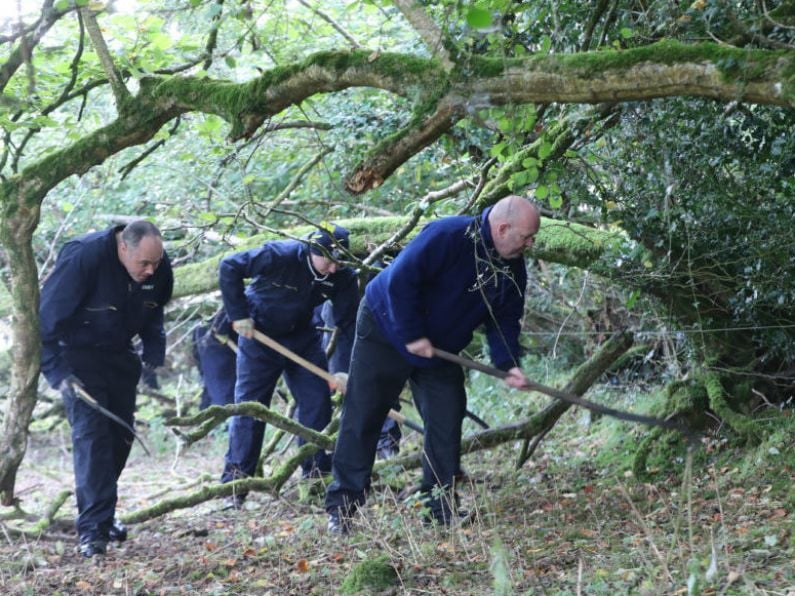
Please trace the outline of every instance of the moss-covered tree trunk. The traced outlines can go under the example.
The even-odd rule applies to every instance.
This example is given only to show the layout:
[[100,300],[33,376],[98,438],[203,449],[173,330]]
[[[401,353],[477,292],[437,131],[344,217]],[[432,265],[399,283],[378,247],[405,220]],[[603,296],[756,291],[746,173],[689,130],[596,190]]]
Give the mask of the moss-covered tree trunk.
[[27,442],[27,431],[36,402],[40,355],[38,312],[39,294],[37,269],[32,249],[32,235],[38,223],[39,217],[38,205],[31,208],[15,205],[12,197],[0,195],[5,215],[0,222],[0,239],[7,252],[10,274],[8,282],[13,304],[12,337],[13,341],[11,381],[0,428],[0,501],[5,506],[13,504],[16,472],[25,454]]

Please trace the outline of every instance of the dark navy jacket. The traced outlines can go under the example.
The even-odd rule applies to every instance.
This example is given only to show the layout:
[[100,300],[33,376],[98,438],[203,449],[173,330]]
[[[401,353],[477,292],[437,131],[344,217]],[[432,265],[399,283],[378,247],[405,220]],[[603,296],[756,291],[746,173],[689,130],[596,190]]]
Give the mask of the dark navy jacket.
[[[219,272],[219,284],[228,318],[233,321],[250,317],[263,333],[276,337],[295,333],[316,332],[313,322],[314,308],[328,299],[332,301],[335,321],[342,323],[354,313],[358,298],[356,272],[349,268],[343,268],[324,278],[316,278],[309,263],[309,251],[305,244],[298,241],[268,241],[261,247],[228,256],[221,261]],[[244,288],[245,278],[251,278],[249,285]]]
[[173,273],[166,254],[152,277],[140,285],[132,280],[118,258],[116,235],[124,226],[119,226],[102,231],[87,234],[66,243],[60,251],[54,269],[45,281],[41,291],[40,318],[42,345],[42,371],[52,387],[57,387],[64,378],[72,373],[63,357],[63,350],[84,348],[113,351],[133,350],[131,341],[136,335],[140,336],[143,346],[143,361],[153,366],[162,366],[165,357],[164,306],[170,299],[173,287]]
[[518,341],[527,275],[523,257],[507,260],[501,259],[494,248],[487,219],[490,207],[477,218],[463,216],[445,217],[428,224],[407,246],[390,266],[381,271],[366,287],[365,294],[367,302],[385,336],[413,365],[426,367],[440,365],[439,360],[410,355],[404,345],[426,336],[434,346],[457,354],[470,343],[475,329],[485,324],[492,362],[499,368],[505,370],[518,365],[521,349]]

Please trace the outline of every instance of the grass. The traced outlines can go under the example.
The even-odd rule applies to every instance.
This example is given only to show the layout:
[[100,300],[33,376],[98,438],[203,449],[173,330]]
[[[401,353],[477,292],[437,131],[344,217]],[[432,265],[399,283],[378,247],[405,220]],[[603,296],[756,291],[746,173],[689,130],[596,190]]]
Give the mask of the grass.
[[[461,486],[462,506],[476,513],[473,523],[450,530],[422,526],[419,507],[399,489],[417,483],[417,472],[397,471],[390,479],[390,486],[378,485],[348,539],[327,536],[321,497],[299,503],[297,479],[288,484],[280,497],[253,493],[242,511],[224,511],[217,500],[130,527],[132,538],[98,562],[81,560],[74,550],[75,538],[71,530],[74,501],[68,500],[51,530],[39,537],[14,537],[9,529],[17,522],[8,522],[0,551],[0,592],[9,594],[78,593],[173,594],[328,594],[337,592],[399,594],[789,594],[795,589],[793,514],[793,434],[784,428],[772,433],[767,444],[741,450],[714,436],[694,460],[689,482],[686,459],[675,459],[648,481],[632,477],[630,457],[641,430],[604,418],[590,424],[581,412],[570,411],[520,470],[513,469],[519,446],[510,444],[463,460],[470,479]],[[128,512],[215,480],[221,469],[227,438],[220,431],[179,455],[167,435],[155,425],[146,433],[158,451],[151,461],[136,447],[120,484],[121,508]],[[67,431],[61,429],[32,437],[28,456],[17,481],[23,510],[40,515],[57,491],[73,486]],[[601,386],[591,396],[620,407],[634,408],[649,396],[637,395],[621,402],[626,392]],[[485,408],[474,398],[469,407],[495,421],[513,416],[512,406]],[[489,404],[507,400],[507,396],[491,391]],[[544,403],[534,398],[521,407],[535,409]],[[413,433],[406,438],[406,449],[417,443]]]

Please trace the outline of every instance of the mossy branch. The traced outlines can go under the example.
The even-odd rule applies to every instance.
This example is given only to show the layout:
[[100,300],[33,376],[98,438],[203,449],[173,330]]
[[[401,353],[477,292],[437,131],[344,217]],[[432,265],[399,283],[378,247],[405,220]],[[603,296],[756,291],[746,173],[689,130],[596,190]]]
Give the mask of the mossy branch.
[[[250,416],[297,436],[308,442],[327,450],[334,450],[334,441],[329,436],[303,426],[297,422],[286,417],[257,402],[252,401],[222,406],[211,406],[195,415],[186,417],[178,417],[167,419],[166,424],[178,435],[185,446],[189,446],[204,437],[214,428],[230,417],[240,415]],[[199,427],[190,432],[182,432],[173,427],[191,427],[197,425]]]
[[[546,261],[585,268],[601,257],[621,239],[621,234],[588,227],[573,223],[544,218],[532,252],[532,256]],[[342,219],[334,221],[350,230],[350,252],[357,255],[366,255],[368,247],[386,245],[386,250],[393,250],[393,241],[408,242],[418,233],[417,225],[403,236],[403,232],[408,228],[409,217],[373,217],[365,219]],[[282,237],[275,233],[264,233],[253,236],[230,251],[201,262],[190,264],[175,268],[174,298],[212,292],[218,288],[218,265],[223,257],[234,252],[245,250]],[[290,237],[299,237],[313,230],[310,226],[298,226],[285,231]],[[456,184],[446,190],[455,191],[460,189]],[[427,196],[433,199],[433,192]],[[0,306],[0,315],[4,310]]]
[[[179,509],[189,508],[210,500],[247,492],[265,492],[277,495],[286,482],[290,479],[302,462],[316,453],[318,448],[315,444],[307,443],[296,450],[294,454],[277,467],[268,478],[261,478],[255,477],[236,480],[228,483],[205,486],[199,490],[188,494],[159,502],[147,508],[122,516],[122,520],[126,523],[137,523],[149,520]],[[339,420],[337,416],[329,425],[326,431],[330,433],[329,441],[335,443]]]
[[709,402],[709,406],[712,410],[718,416],[741,437],[741,440],[750,442],[752,444],[757,444],[765,434],[755,421],[749,416],[743,415],[734,411],[727,402],[722,377],[717,371],[705,371],[700,377],[706,390]]
[[23,536],[35,539],[40,537],[51,525],[57,513],[66,501],[72,494],[72,490],[64,490],[57,494],[46,510],[43,516],[34,523],[28,527],[21,527],[9,525],[0,521],[0,526],[2,526],[3,531],[12,536]]

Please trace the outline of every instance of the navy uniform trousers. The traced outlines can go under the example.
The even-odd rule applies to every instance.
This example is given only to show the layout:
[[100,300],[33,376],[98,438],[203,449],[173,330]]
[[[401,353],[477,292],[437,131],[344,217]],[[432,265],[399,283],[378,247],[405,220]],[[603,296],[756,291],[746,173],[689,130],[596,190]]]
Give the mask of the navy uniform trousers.
[[366,493],[370,486],[371,473],[383,421],[408,379],[417,406],[424,423],[423,479],[421,489],[427,496],[432,515],[439,519],[450,519],[450,500],[433,487],[450,488],[460,467],[461,428],[466,406],[464,374],[460,366],[448,363],[429,368],[413,367],[384,337],[364,299],[359,308],[349,379],[344,402],[340,428],[333,458],[333,480],[326,493],[326,508],[328,512],[340,511],[346,517],[364,502]]
[[[72,430],[73,457],[78,514],[77,529],[79,535],[106,541],[114,518],[117,499],[117,484],[131,450],[133,436],[129,431],[78,398],[66,398],[64,402],[68,419]],[[82,382],[86,391],[102,406],[132,426],[134,422],[136,388],[141,372],[141,363],[137,354],[131,350],[111,351],[104,349],[81,349],[65,348],[64,356],[71,369]]]
[[[235,402],[256,401],[269,407],[278,378],[284,373],[286,383],[298,406],[298,422],[304,426],[321,432],[330,422],[331,412],[330,390],[326,381],[271,349],[252,339],[242,337],[238,337],[237,380],[235,388]],[[231,421],[229,429],[229,448],[225,457],[225,465],[221,480],[227,482],[254,474],[263,443],[265,423],[257,419],[246,416],[234,416]],[[322,349],[319,334],[313,327],[304,331],[273,339],[325,370],[327,365],[325,354]],[[321,449],[312,457],[301,463],[304,476],[330,472],[331,465],[330,456]]]
[[205,326],[199,326],[194,331],[193,343],[194,356],[203,385],[203,390],[199,409],[204,409],[212,405],[217,405],[221,406],[234,403],[236,379],[236,353],[228,346],[221,343],[214,337],[212,328]]

